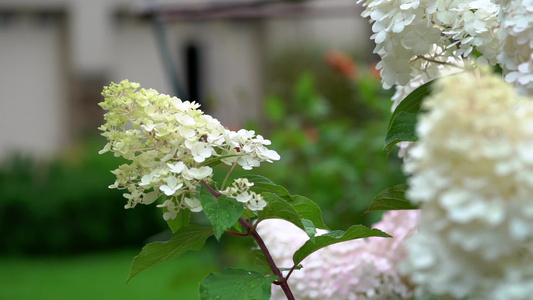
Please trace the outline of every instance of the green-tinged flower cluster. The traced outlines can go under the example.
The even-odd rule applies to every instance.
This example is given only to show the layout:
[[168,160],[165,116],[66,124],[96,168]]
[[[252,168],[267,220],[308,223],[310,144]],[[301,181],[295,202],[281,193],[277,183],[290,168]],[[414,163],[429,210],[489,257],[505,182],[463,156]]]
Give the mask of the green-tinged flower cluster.
[[237,164],[248,170],[258,166],[264,161],[270,162],[281,159],[277,152],[266,147],[270,142],[254,132],[242,129],[237,132],[229,130],[221,125],[219,121],[198,109],[200,105],[194,102],[185,101],[159,93],[155,90],[140,88],[139,84],[125,80],[119,83],[112,83],[102,91],[105,101],[99,104],[106,112],[104,116],[106,123],[99,128],[108,141],[101,153],[112,151],[116,157],[123,157],[132,162],[120,166],[112,172],[118,179],[109,187],[127,190],[124,196],[128,201],[125,208],[132,208],[138,203],[151,204],[161,196],[166,196],[166,201],[160,206],[166,209],[164,216],[166,220],[174,218],[181,209],[189,209],[194,212],[202,210],[198,195],[197,187],[203,182],[211,183],[213,170],[210,166],[219,161],[227,165]]
[[245,178],[239,178],[234,180],[232,186],[228,187],[224,190],[221,193],[232,198],[234,198],[238,201],[245,204],[248,208],[255,211],[261,210],[268,204],[261,195],[249,190],[254,184],[250,182]]

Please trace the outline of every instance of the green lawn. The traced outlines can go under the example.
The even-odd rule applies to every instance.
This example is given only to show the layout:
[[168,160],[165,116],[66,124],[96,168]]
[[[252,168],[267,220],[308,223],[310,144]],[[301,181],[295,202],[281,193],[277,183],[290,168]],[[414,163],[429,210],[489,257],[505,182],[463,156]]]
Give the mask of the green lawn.
[[153,267],[139,274],[126,285],[126,280],[132,259],[140,250],[128,250],[109,253],[88,254],[80,256],[60,258],[34,258],[0,257],[0,300],[34,300],[48,299],[61,300],[66,299],[85,300],[120,300],[151,299],[162,300],[169,299],[190,300],[199,299],[197,290],[199,283],[208,273],[216,270],[216,262],[209,246],[198,252],[190,252],[178,258]]

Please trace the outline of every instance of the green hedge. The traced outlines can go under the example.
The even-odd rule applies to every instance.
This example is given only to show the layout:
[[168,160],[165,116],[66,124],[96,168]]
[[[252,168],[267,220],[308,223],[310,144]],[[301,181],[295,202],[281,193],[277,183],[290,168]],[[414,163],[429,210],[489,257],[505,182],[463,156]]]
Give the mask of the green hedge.
[[66,152],[68,156],[49,162],[38,162],[30,158],[15,155],[2,163],[0,169],[0,253],[38,254],[53,253],[59,254],[142,245],[148,237],[164,230],[165,226],[161,220],[160,211],[153,208],[141,206],[131,210],[125,210],[123,206],[125,202],[120,191],[107,189],[107,186],[114,182],[114,175],[109,172],[122,162],[110,154],[98,155],[97,151],[105,142],[99,139],[83,145],[77,149]]

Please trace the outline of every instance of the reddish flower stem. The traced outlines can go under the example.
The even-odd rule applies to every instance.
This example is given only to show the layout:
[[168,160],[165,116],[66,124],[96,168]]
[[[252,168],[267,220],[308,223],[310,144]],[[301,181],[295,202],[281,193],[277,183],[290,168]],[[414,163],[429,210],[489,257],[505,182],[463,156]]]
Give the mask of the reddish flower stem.
[[298,266],[300,264],[295,264],[290,270],[287,275],[284,279],[286,281],[287,281],[293,272]]
[[249,233],[243,233],[232,231],[225,231],[226,235],[227,234],[238,236],[249,236]]
[[[284,278],[282,273],[276,265],[264,242],[259,234],[255,230],[251,230],[251,234],[254,239],[263,253],[271,269],[275,275],[279,277],[279,284],[286,296],[288,300],[295,300],[295,299],[286,280]],[[238,222],[245,227],[248,232],[251,228],[250,224],[244,219],[244,218],[240,217]]]
[[223,195],[221,193],[217,191],[206,182],[205,181],[201,181],[202,185],[204,185],[214,197],[218,198],[219,197]]
[[[247,221],[244,218],[240,217],[239,222],[253,238],[256,242],[263,253],[272,271],[275,275],[279,277],[279,281],[274,282],[281,287],[285,294],[288,300],[295,300],[291,290],[287,282],[286,278],[284,278],[282,273],[276,265],[269,251],[261,237],[257,232],[253,226]],[[203,180],[202,183],[209,191],[214,197],[220,197],[222,194],[214,189],[208,184]]]

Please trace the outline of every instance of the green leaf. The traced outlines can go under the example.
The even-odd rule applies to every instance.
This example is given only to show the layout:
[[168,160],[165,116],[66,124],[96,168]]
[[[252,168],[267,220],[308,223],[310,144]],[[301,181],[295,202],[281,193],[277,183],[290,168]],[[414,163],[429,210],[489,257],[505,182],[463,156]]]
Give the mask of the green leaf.
[[371,202],[369,206],[368,211],[382,210],[401,210],[418,209],[419,207],[411,202],[405,198],[405,193],[408,188],[408,184],[401,184],[386,189],[378,194]]
[[[263,198],[267,194],[274,193],[280,195],[279,199],[286,202],[293,207],[300,219],[307,219],[313,222],[315,228],[328,229],[325,223],[324,223],[321,210],[317,204],[308,198],[300,195],[290,195],[288,191],[282,186],[276,184],[267,178],[259,175],[250,174],[243,177],[254,183],[252,188],[266,191],[262,192]],[[305,230],[305,228],[295,223],[298,226]],[[267,197],[272,198],[269,194]]]
[[392,124],[387,133],[385,140],[385,149],[387,152],[391,150],[393,146],[399,142],[406,141],[417,141],[416,129],[417,115],[416,113],[400,112],[393,120]]
[[433,85],[436,80],[432,80],[420,86],[403,99],[400,103],[396,108],[391,116],[388,127],[390,128],[394,119],[399,113],[404,112],[416,113],[421,110],[422,104],[424,98],[431,94]]
[[261,219],[271,219],[276,218],[283,219],[290,222],[294,224],[300,228],[305,231],[305,226],[302,221],[297,211],[286,201],[282,199],[275,194],[266,192],[261,194],[265,200],[268,204],[265,208],[257,213],[260,220]]
[[314,86],[314,79],[311,73],[305,72],[307,73],[302,74],[298,80],[295,86],[294,91],[294,96],[296,104],[300,111],[307,111],[312,103],[310,103],[317,95]]
[[212,156],[208,158],[205,161],[200,164],[200,166],[208,166],[212,167],[216,166],[221,163],[221,160],[225,158],[234,157],[239,156],[239,154],[234,154],[230,155]]
[[397,106],[390,119],[387,132],[385,144],[385,150],[389,151],[395,144],[401,141],[416,141],[417,139],[415,131],[417,116],[418,112],[421,110],[423,99],[432,93],[432,86],[435,81],[433,80],[424,84],[417,88],[412,92]]
[[255,248],[251,250],[251,254],[255,257],[255,264],[256,270],[257,270],[263,274],[265,274],[274,275],[266,258],[264,254],[261,249],[257,248]]
[[329,229],[326,225],[323,220],[322,213],[320,207],[314,202],[308,198],[303,196],[297,195],[291,195],[288,201],[290,205],[294,208],[302,219],[307,219],[313,222],[316,228],[324,229],[329,230]]
[[301,219],[302,223],[304,226],[304,230],[308,235],[310,238],[310,240],[314,242],[316,233],[317,233],[316,228],[313,223],[313,222],[307,219]]
[[316,251],[320,249],[334,244],[351,240],[369,237],[389,237],[391,236],[377,229],[371,229],[366,227],[362,225],[354,225],[349,228],[345,231],[336,230],[320,236],[315,237],[315,242],[309,240],[301,247],[297,250],[293,256],[293,261],[295,265],[299,264],[308,256]]
[[283,100],[276,96],[270,96],[265,99],[264,106],[264,111],[266,116],[272,121],[276,122],[280,122],[284,120],[286,118],[287,114],[285,105]]
[[190,222],[190,211],[187,209],[181,209],[177,215],[175,219],[170,219],[166,221],[169,227],[173,233],[177,232],[181,227],[187,226]]
[[213,234],[213,232],[211,228],[194,225],[188,225],[190,226],[183,227],[175,233],[173,235],[169,241],[163,242],[154,242],[147,245],[143,248],[140,254],[135,257],[132,263],[127,281],[131,280],[135,276],[144,270],[165,261],[179,256],[188,251],[192,250],[197,251],[202,248],[207,238]]
[[211,273],[203,280],[200,286],[200,296],[201,300],[269,300],[271,295],[271,286],[273,281],[278,280],[278,276],[265,276],[255,272],[239,269],[226,269],[219,273]]
[[282,186],[276,184],[269,179],[263,176],[253,174],[249,174],[242,177],[245,178],[254,183],[254,186],[251,188],[279,194],[283,196],[288,196],[290,195],[288,191]]
[[253,211],[247,210],[243,210],[242,214],[241,216],[245,219],[252,219],[257,217],[257,214]]
[[[281,271],[289,271],[293,269],[293,268],[294,267],[279,267],[278,269]],[[295,267],[294,268],[295,270],[301,270],[303,267],[304,266],[300,264]]]
[[268,203],[266,207],[262,211],[258,211],[258,216],[260,220],[266,219],[270,219],[277,218],[285,220],[290,222],[297,226],[307,233],[310,238],[313,242],[316,232],[316,228],[312,221],[301,217],[296,209],[288,202],[276,195],[272,193],[265,192],[261,194]]
[[213,227],[215,237],[219,240],[223,233],[237,222],[243,211],[243,204],[234,199],[223,196],[216,198],[208,191],[206,187],[202,186],[200,192],[200,200],[204,211],[207,217],[210,221]]

